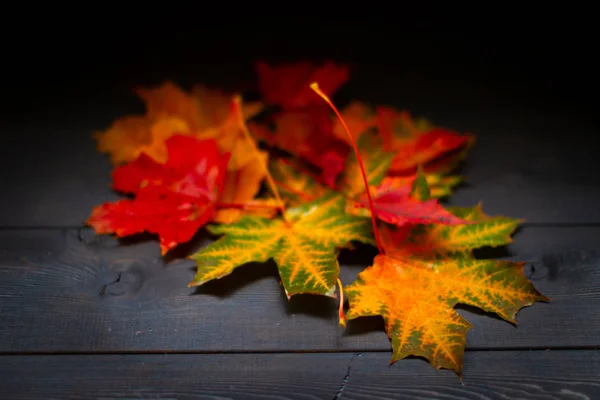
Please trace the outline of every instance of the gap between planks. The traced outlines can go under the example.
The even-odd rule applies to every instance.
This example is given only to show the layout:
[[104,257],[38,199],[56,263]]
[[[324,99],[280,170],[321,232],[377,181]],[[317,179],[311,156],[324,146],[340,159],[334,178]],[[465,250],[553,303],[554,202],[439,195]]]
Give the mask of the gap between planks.
[[[140,355],[144,354],[153,355],[205,354],[209,355],[248,354],[332,354],[355,353],[391,353],[391,349],[381,349],[358,348],[354,349],[314,350],[271,350],[267,349],[261,350],[203,350],[199,351],[195,350],[143,350],[137,351],[133,350],[115,351],[52,351],[42,352],[38,351],[0,352],[0,356],[58,356],[63,355],[67,356],[80,355]],[[599,346],[540,346],[538,347],[505,347],[501,348],[497,347],[483,347],[472,349],[465,349],[465,353],[497,352],[548,351],[571,351],[575,350],[588,351],[600,350]]]

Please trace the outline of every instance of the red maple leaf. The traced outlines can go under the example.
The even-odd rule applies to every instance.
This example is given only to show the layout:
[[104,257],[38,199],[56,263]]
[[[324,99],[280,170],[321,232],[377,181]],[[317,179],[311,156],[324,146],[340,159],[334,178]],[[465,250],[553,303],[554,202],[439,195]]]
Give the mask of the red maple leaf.
[[123,200],[113,203],[106,203],[96,207],[87,222],[100,234],[113,233],[120,237],[128,236],[146,231],[159,235],[161,248],[163,254],[177,245],[190,240],[199,228],[212,218],[216,209],[216,201],[222,189],[229,155],[220,153],[215,140],[200,140],[189,136],[177,135],[167,139],[168,160],[162,164],[143,154],[132,162],[116,169],[113,174],[113,186],[118,191],[135,194],[135,198],[131,200]]
[[309,82],[318,81],[323,91],[331,96],[349,79],[349,66],[327,62],[321,65],[305,62],[282,64],[275,67],[259,60],[256,64],[261,94],[267,103],[279,105],[283,111],[274,115],[274,121],[277,126],[276,133],[267,139],[271,144],[286,150],[300,157],[321,169],[321,180],[331,187],[335,185],[336,179],[343,170],[349,149],[346,143],[334,135],[334,123],[331,118],[329,109],[309,87]]
[[278,104],[285,110],[309,108],[313,106],[323,109],[323,104],[310,88],[308,83],[318,81],[323,91],[330,96],[349,80],[349,69],[346,65],[340,66],[328,61],[319,67],[309,62],[304,62],[288,64],[284,64],[274,67],[264,62],[260,61],[255,64],[259,80],[259,88],[265,101],[271,104]]
[[447,154],[454,152],[471,144],[473,137],[469,135],[461,135],[446,129],[434,126],[425,121],[414,120],[406,110],[399,112],[392,108],[380,106],[376,108],[378,124],[382,139],[384,150],[397,153],[389,170],[395,174],[414,173],[418,165],[425,166],[429,164],[430,168],[424,168],[429,172],[436,172],[432,162]]
[[[455,216],[448,211],[435,199],[422,200],[413,194],[414,190],[412,185],[407,185],[397,186],[393,185],[393,179],[384,179],[382,183],[378,186],[372,186],[371,189],[373,204],[373,210],[376,216],[383,221],[398,226],[402,226],[406,224],[429,224],[434,223],[438,224],[451,225],[467,224],[469,222]],[[356,204],[357,207],[369,209],[365,191]]]
[[280,113],[274,117],[275,131],[273,132],[265,126],[256,124],[251,124],[253,133],[260,139],[266,141],[269,145],[277,147],[297,156],[321,170],[320,180],[333,188],[337,178],[344,168],[349,149],[348,145],[333,135],[333,122],[327,109],[322,107],[318,109],[291,111]]

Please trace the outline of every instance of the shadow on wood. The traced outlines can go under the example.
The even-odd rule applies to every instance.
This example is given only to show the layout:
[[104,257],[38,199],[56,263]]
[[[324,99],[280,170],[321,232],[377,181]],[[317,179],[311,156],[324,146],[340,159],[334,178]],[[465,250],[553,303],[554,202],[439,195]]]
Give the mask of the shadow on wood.
[[[270,277],[280,281],[276,263],[272,259],[265,263],[249,263],[237,268],[230,274],[222,278],[213,280],[205,283],[201,286],[197,287],[192,295],[210,295],[223,298],[231,296],[243,288],[257,281]],[[303,314],[325,319],[335,318],[337,314],[338,300],[323,296],[308,294],[301,294],[295,295],[288,299],[280,283],[280,293],[281,301],[288,315]],[[361,270],[372,263],[373,257],[378,253],[374,247],[357,243],[354,250],[342,249],[339,256],[340,268],[360,266]],[[368,323],[365,328],[356,330],[358,332],[367,332],[373,330]],[[358,323],[354,325],[362,325]]]
[[[275,279],[280,282],[280,277],[278,273],[276,264],[272,259],[265,263],[249,263],[237,268],[230,274],[222,278],[213,280],[205,283],[195,289],[192,295],[207,295],[225,298],[232,296],[241,289],[258,281],[267,278]],[[284,308],[287,315],[304,314],[319,318],[328,319],[335,317],[337,310],[337,300],[324,296],[320,296],[308,294],[302,294],[294,295],[288,300],[284,290],[280,283],[280,298],[281,304]],[[195,267],[191,268],[195,271]]]
[[495,259],[508,258],[513,256],[513,255],[506,246],[499,247],[484,247],[477,249],[473,251],[474,256],[478,259]]
[[[267,278],[280,279],[278,274],[276,264],[272,261],[265,263],[258,263],[256,262],[248,263],[234,269],[232,273],[219,279],[215,279],[207,282],[202,285],[197,287],[191,295],[209,295],[223,298],[232,296],[236,292],[249,285],[257,281]],[[196,271],[195,265],[191,270]]]
[[357,242],[352,242],[353,249],[342,249],[339,254],[338,259],[341,268],[348,267],[359,267],[363,269],[372,264],[374,257],[379,253],[376,247]]
[[360,335],[372,332],[383,332],[385,328],[384,321],[381,316],[370,316],[368,317],[362,317],[355,319],[347,321],[347,326],[342,335],[345,336]]

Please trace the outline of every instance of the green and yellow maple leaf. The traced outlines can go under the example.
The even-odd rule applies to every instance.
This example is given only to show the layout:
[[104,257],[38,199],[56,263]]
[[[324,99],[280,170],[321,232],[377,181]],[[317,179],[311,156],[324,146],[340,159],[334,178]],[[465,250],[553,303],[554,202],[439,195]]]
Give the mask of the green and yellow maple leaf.
[[432,265],[438,263],[443,263],[447,257],[472,257],[472,250],[483,247],[494,247],[506,245],[512,242],[511,235],[523,220],[500,216],[491,217],[483,212],[481,203],[474,207],[453,207],[446,209],[452,214],[471,223],[455,225],[429,224],[417,224],[407,225],[397,228],[382,226],[382,237],[384,248],[388,249],[387,254],[394,257],[404,259],[412,259],[416,262]]
[[508,321],[516,323],[515,316],[520,309],[537,301],[549,301],[526,278],[523,271],[523,263],[498,260],[477,260],[473,258],[449,258],[435,268],[429,268],[384,255],[377,255],[372,265],[359,274],[359,279],[345,289],[350,305],[347,316],[349,320],[364,316],[383,316],[386,331],[391,340],[393,350],[392,363],[411,355],[426,358],[435,369],[449,369],[461,375],[466,334],[472,326],[453,309],[459,303],[471,305],[496,314]]
[[208,227],[212,233],[225,235],[190,257],[196,260],[198,267],[196,276],[190,286],[198,286],[208,281],[228,275],[236,268],[250,262],[265,262],[272,258],[276,263],[288,298],[295,294],[306,293],[320,294],[333,297],[339,273],[339,266],[337,256],[339,249],[354,241],[373,243],[371,222],[363,218],[347,215],[344,211],[344,199],[335,195],[329,195],[312,202],[288,209],[285,213],[286,219],[270,219],[254,216],[244,216],[237,223]]

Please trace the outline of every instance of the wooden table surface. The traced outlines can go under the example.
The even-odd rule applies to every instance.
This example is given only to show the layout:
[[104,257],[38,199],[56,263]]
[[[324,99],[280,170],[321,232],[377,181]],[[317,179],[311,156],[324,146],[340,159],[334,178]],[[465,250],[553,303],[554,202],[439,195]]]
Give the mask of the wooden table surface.
[[[526,307],[517,315],[517,328],[491,315],[459,307],[459,313],[475,326],[468,332],[462,385],[451,371],[436,371],[421,359],[404,359],[390,366],[391,347],[379,318],[352,321],[346,331],[338,326],[335,300],[313,297],[286,299],[273,264],[242,267],[230,276],[195,289],[186,287],[195,273],[193,262],[183,255],[206,242],[200,237],[169,259],[162,259],[156,239],[119,242],[108,236],[98,236],[83,224],[93,206],[119,197],[112,191],[109,159],[96,151],[92,133],[106,127],[116,117],[143,110],[124,83],[143,83],[170,78],[184,83],[196,80],[224,86],[233,75],[247,76],[250,64],[196,63],[175,69],[155,69],[136,78],[132,72],[120,81],[107,74],[102,82],[89,70],[80,81],[51,96],[47,89],[61,86],[50,81],[36,96],[32,83],[27,89],[31,96],[14,94],[19,107],[29,105],[25,112],[14,105],[2,120],[2,156],[0,160],[3,205],[0,211],[0,397],[8,399],[193,399],[216,398],[362,399],[373,398],[500,399],[600,399],[600,198],[600,160],[597,143],[598,125],[589,114],[575,113],[571,100],[536,102],[548,94],[522,81],[491,82],[481,75],[468,81],[456,71],[445,74],[421,68],[435,57],[399,71],[392,62],[356,63],[352,81],[340,96],[403,107],[452,129],[474,133],[478,139],[462,171],[467,183],[457,189],[448,204],[468,206],[482,202],[485,212],[527,219],[509,246],[492,253],[496,257],[527,261],[526,275],[553,302]],[[372,253],[361,255],[342,254],[342,281],[349,284],[372,259]]]

